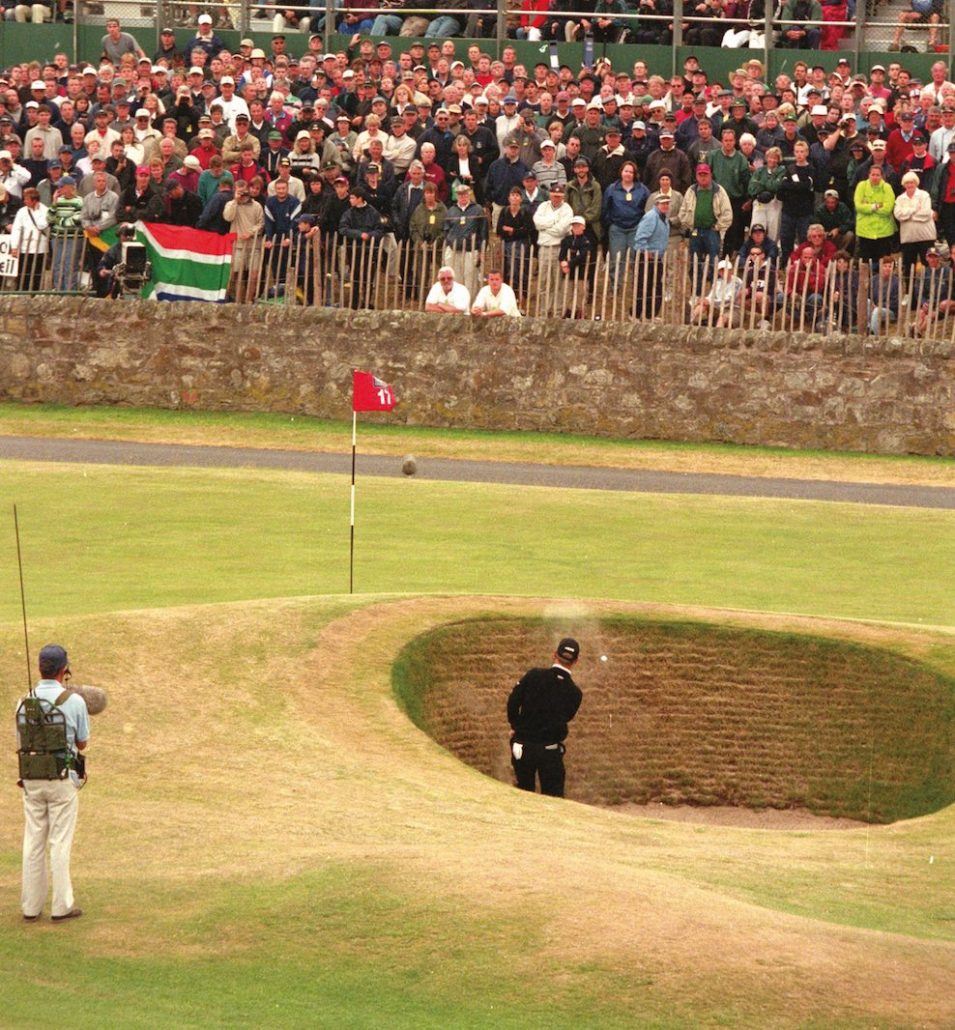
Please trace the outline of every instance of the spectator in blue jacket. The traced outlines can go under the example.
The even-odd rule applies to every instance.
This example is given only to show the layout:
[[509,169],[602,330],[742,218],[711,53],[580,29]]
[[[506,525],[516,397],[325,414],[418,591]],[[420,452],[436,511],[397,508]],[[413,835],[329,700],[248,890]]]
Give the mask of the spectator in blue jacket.
[[339,224],[339,234],[348,242],[345,257],[351,267],[351,306],[354,310],[362,306],[370,309],[374,306],[371,285],[376,277],[381,240],[384,234],[379,213],[368,202],[368,195],[364,186],[356,186],[349,191],[349,208],[342,213]]
[[275,295],[279,295],[279,287],[284,287],[289,260],[292,249],[293,236],[296,231],[296,222],[301,209],[301,202],[289,193],[288,182],[280,177],[274,182],[275,194],[268,197],[265,203],[265,232],[264,249],[271,251],[271,273],[275,290]]
[[203,209],[197,223],[197,228],[225,235],[231,231],[231,225],[224,219],[223,214],[226,204],[234,198],[234,182],[232,174],[228,172],[224,172],[219,176],[217,192],[213,193]]
[[621,167],[619,180],[609,186],[603,195],[601,220],[607,231],[611,277],[615,279],[618,260],[621,266],[633,248],[635,232],[643,216],[649,193],[645,185],[637,181],[637,166],[631,161],[627,161]]
[[492,204],[492,223],[496,225],[502,209],[508,205],[510,191],[514,188],[522,188],[524,177],[530,169],[524,162],[519,159],[520,143],[516,137],[508,137],[504,144],[504,154],[490,164],[485,185],[485,198]]
[[636,257],[635,272],[634,316],[638,318],[653,318],[657,316],[662,301],[664,274],[663,260],[668,248],[670,237],[670,224],[669,219],[670,197],[660,193],[654,205],[644,216],[635,230],[633,248]]

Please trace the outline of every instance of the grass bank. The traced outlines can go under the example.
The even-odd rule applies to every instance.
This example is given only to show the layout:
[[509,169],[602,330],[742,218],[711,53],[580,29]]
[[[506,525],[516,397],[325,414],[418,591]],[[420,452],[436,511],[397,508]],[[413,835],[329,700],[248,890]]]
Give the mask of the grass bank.
[[[110,708],[92,724],[91,783],[84,793],[73,867],[78,899],[88,913],[76,925],[24,924],[17,920],[19,821],[14,791],[0,798],[0,891],[10,900],[0,921],[0,992],[10,1025],[153,1026],[544,1027],[558,1018],[581,1027],[724,1025],[947,1025],[955,1016],[950,990],[955,958],[951,905],[955,811],[861,831],[769,832],[663,823],[523,794],[464,765],[417,730],[396,707],[390,692],[390,667],[408,637],[447,622],[499,611],[541,617],[540,602],[435,598],[366,605],[334,600],[275,601],[65,619],[36,626],[44,637],[53,626],[75,644],[74,669],[110,690]],[[2,654],[14,650],[20,626],[0,627]],[[932,634],[911,635],[910,647],[931,647]],[[13,706],[12,684],[0,700]]]

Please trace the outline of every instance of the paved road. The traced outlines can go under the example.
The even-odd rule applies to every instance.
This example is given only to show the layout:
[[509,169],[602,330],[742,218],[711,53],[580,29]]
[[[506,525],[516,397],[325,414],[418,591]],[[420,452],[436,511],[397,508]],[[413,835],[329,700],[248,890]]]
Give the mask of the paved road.
[[[444,459],[424,459],[418,462],[419,479],[621,491],[794,499],[926,508],[955,509],[955,488],[758,477],[696,473],[612,469]],[[0,459],[151,466],[232,467],[274,468],[319,473],[351,474],[351,454],[128,442],[0,436]],[[360,476],[401,477],[401,459],[358,454],[357,467]]]

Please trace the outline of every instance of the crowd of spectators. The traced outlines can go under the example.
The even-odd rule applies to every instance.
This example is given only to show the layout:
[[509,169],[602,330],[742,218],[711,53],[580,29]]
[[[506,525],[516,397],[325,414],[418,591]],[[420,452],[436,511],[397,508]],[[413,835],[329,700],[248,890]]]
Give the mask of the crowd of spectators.
[[[905,273],[927,269],[930,250],[945,258],[955,235],[955,87],[942,60],[921,83],[899,61],[858,74],[843,57],[832,72],[805,61],[769,80],[758,58],[747,59],[724,81],[713,81],[694,56],[676,76],[653,74],[641,59],[623,69],[600,59],[592,69],[520,64],[512,47],[496,61],[475,42],[461,60],[451,40],[416,42],[396,55],[388,42],[355,37],[346,52],[325,54],[321,37],[313,33],[303,54],[289,54],[284,35],[273,40],[268,53],[246,38],[232,54],[218,42],[208,16],[200,16],[196,38],[182,50],[167,29],[151,57],[117,22],[109,26],[98,65],[70,65],[66,57],[7,68],[0,79],[0,221],[24,255],[50,250],[55,289],[75,289],[75,226],[93,237],[118,222],[155,221],[237,235],[234,269],[241,276],[255,242],[266,250],[273,280],[280,284],[293,256],[308,244],[320,254],[342,241],[351,247],[357,276],[387,271],[415,288],[424,273],[404,256],[417,247],[437,248],[459,284],[476,297],[488,244],[499,248],[502,280],[525,305],[532,262],[538,286],[556,299],[561,278],[588,279],[597,254],[606,255],[612,278],[635,254],[655,261],[684,247],[696,261],[696,294],[707,304],[725,308],[725,295],[779,297],[788,287],[806,293],[806,275],[823,275],[836,256],[873,262],[901,251]],[[648,290],[655,311],[663,284],[651,275]],[[85,255],[86,270],[96,273],[96,250]]]

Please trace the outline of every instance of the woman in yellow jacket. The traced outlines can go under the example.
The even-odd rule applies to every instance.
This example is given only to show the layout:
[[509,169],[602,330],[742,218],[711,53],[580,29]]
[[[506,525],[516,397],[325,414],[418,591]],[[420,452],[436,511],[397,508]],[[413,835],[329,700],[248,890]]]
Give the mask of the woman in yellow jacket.
[[884,180],[881,167],[873,164],[869,170],[868,178],[860,182],[855,189],[854,202],[859,258],[873,262],[892,253],[897,224],[894,216],[895,194],[890,184]]

